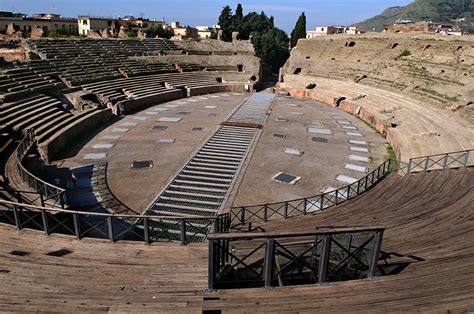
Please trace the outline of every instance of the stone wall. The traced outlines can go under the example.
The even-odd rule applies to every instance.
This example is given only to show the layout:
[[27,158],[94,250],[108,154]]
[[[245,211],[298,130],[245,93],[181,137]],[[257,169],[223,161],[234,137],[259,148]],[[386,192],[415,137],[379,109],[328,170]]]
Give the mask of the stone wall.
[[207,51],[211,52],[220,51],[228,51],[241,53],[246,54],[255,54],[253,44],[248,41],[236,41],[235,43],[231,42],[226,42],[219,40],[214,40],[211,39],[198,42],[191,40],[177,41],[175,42],[177,46],[185,50],[192,51]]
[[463,116],[469,120],[474,121],[474,109],[472,103],[474,99],[474,36],[444,36],[436,34],[379,34],[371,33],[362,35],[345,35],[323,36],[317,38],[299,41],[283,69],[283,79],[286,74],[296,74],[353,81],[382,88],[409,95],[438,107],[454,111],[460,111]]
[[61,130],[61,132],[54,135],[46,141],[40,144],[38,148],[41,155],[44,160],[51,161],[62,151],[66,149],[70,146],[70,143],[79,137],[83,136],[89,132],[93,131],[112,118],[112,111],[108,108],[103,110],[97,111],[91,116],[85,116],[72,124]]
[[[235,80],[247,82],[253,77],[257,81],[259,80],[261,73],[260,59],[258,57],[251,55],[244,55],[239,54],[235,55],[171,55],[147,57],[138,57],[138,59],[174,64],[174,63],[183,64],[195,64],[213,66],[234,66],[236,72],[238,65],[242,65],[242,72],[235,76]],[[228,80],[231,80],[230,76]]]

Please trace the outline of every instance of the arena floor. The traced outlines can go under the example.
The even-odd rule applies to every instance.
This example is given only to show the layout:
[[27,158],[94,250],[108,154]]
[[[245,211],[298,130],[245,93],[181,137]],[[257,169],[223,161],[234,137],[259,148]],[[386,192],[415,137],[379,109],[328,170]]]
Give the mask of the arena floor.
[[[248,205],[281,201],[315,195],[332,188],[337,188],[348,184],[335,178],[340,175],[355,179],[361,178],[369,171],[379,165],[386,154],[385,140],[362,121],[340,110],[314,101],[287,97],[277,97],[262,129],[236,181],[233,189],[224,207]],[[55,162],[62,167],[72,168],[104,162],[108,163],[107,179],[110,190],[118,199],[134,211],[142,212],[167,185],[194,153],[248,96],[228,93],[193,97],[158,105],[129,116],[105,128],[97,134],[72,157]],[[281,172],[301,178],[295,185],[275,181],[273,177]],[[153,161],[153,168],[131,169],[133,161]],[[164,122],[160,118],[181,118],[180,122]],[[360,157],[366,161],[349,160],[350,155]],[[313,128],[319,133],[309,133],[307,128]],[[285,149],[292,149],[291,154],[285,153]],[[350,144],[349,140],[358,141]]]

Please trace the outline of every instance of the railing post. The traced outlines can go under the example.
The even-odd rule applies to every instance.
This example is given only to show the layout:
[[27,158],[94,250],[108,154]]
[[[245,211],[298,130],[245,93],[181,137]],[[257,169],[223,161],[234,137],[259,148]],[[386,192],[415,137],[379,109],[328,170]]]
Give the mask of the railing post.
[[320,210],[322,211],[324,208],[324,198],[326,194],[322,194],[320,198]]
[[330,255],[332,238],[332,235],[328,234],[329,235],[324,235],[323,238],[321,248],[320,261],[318,271],[318,280],[319,284],[323,284],[326,283],[327,272],[329,259]]
[[187,244],[186,233],[186,219],[181,219],[180,224],[180,233],[181,245],[184,246]]
[[270,238],[266,240],[264,266],[264,285],[265,289],[272,289],[273,264],[274,264],[275,242],[274,238]]
[[49,227],[47,213],[44,209],[41,213],[43,225],[43,229],[46,236],[49,236]]
[[143,222],[144,228],[144,239],[145,245],[150,245],[149,225],[149,221],[148,218],[144,218]]
[[308,201],[307,198],[304,198],[303,207],[303,215],[306,215],[307,213],[307,205]]
[[463,165],[465,167],[467,167],[469,159],[469,151],[466,151],[465,153]]
[[283,218],[286,220],[288,217],[288,202],[285,201],[284,205],[284,209]]
[[245,207],[242,207],[241,210],[241,216],[240,214],[241,218],[240,216],[241,222],[241,224],[244,224],[245,222]]
[[450,154],[445,154],[443,162],[443,168],[442,168],[443,170],[446,169],[448,161],[449,155]]
[[41,207],[45,207],[45,203],[43,194],[40,194],[40,201]]
[[219,215],[214,221],[213,228],[212,226],[213,232],[218,233],[222,232],[221,229],[220,225],[221,225],[220,221],[221,217]]
[[381,231],[377,231],[374,238],[373,253],[370,266],[369,267],[368,279],[372,279],[376,278],[376,274],[379,255],[379,254],[381,247],[383,236],[384,231],[382,229]]
[[107,219],[108,224],[109,238],[112,243],[116,242],[115,241],[114,236],[114,232],[112,216],[108,216]]
[[215,264],[215,248],[216,250],[215,240],[209,240],[208,247],[208,291],[211,292],[215,291],[216,272],[218,269]]
[[361,180],[358,180],[357,183],[357,188],[356,195],[359,195],[360,193],[360,184]]
[[[318,235],[316,235],[314,240],[313,247],[311,251],[311,257],[310,264],[313,268],[314,267],[316,262],[317,262],[318,246]],[[314,281],[317,275],[316,271],[312,270],[311,273],[311,279]]]
[[61,193],[63,194],[60,194],[60,200],[61,208],[64,209],[65,207],[65,193]]
[[410,157],[407,170],[407,174],[410,173],[412,161],[412,160]]
[[77,214],[73,214],[73,223],[75,232],[76,240],[81,240],[80,226],[78,216]]
[[13,211],[15,223],[17,230],[21,230],[21,219],[19,214],[18,211],[17,205],[13,205]]
[[267,222],[268,220],[268,205],[265,204],[264,207],[264,215],[263,219],[264,217],[264,222]]
[[335,205],[338,205],[338,197],[339,189],[335,191]]
[[20,192],[18,191],[15,193],[16,197],[18,203],[22,203],[21,196]]
[[428,170],[430,157],[428,157],[430,156],[426,157],[424,165],[424,171],[427,172]]

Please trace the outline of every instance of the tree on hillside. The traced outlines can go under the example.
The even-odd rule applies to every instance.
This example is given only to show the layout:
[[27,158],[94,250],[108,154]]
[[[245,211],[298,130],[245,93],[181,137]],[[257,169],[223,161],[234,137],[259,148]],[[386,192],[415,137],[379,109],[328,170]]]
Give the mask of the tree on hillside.
[[299,39],[304,38],[306,38],[306,17],[304,12],[303,12],[296,23],[295,27],[291,33],[291,46],[292,48],[296,46]]
[[233,16],[231,8],[227,5],[222,10],[218,21],[222,31],[223,31],[223,35],[222,39],[225,41],[231,41],[232,39],[233,23]]

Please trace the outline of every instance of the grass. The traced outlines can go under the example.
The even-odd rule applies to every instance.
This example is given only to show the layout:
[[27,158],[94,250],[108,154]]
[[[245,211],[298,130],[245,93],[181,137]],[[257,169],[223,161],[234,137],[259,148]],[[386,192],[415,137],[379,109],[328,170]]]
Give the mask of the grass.
[[443,94],[429,88],[420,88],[420,90],[424,92],[432,95],[438,97],[442,98],[450,102],[456,102],[459,100],[457,96],[451,96]]
[[397,171],[397,166],[395,160],[396,162],[397,161],[397,157],[395,151],[391,145],[389,144],[388,143],[386,147],[387,153],[387,159],[389,159],[393,161],[390,165],[390,171],[393,172]]
[[406,49],[402,51],[397,58],[394,58],[397,60],[401,58],[406,57],[411,55],[411,51],[407,49]]

